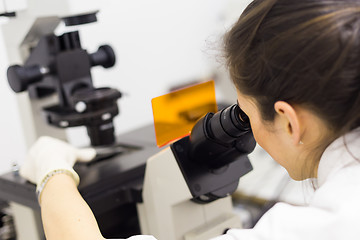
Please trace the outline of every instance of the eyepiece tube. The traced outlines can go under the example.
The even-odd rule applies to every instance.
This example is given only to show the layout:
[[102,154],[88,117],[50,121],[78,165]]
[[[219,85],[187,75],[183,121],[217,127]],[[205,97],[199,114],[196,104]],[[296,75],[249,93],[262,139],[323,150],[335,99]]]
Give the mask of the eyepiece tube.
[[[220,111],[215,114],[209,113],[203,118],[198,121],[193,128],[190,137],[190,141],[191,147],[190,156],[194,161],[198,161],[206,164],[214,168],[222,167],[230,162],[235,161],[240,154],[250,153],[255,148],[255,141],[252,135],[249,119],[245,113],[240,108],[237,104],[234,104]],[[245,146],[240,149],[236,147],[239,141],[244,142],[244,139],[251,144],[245,144]]]
[[216,113],[213,118],[209,122],[211,132],[214,138],[224,143],[230,143],[232,142],[242,135],[250,131],[250,124],[248,119],[245,113],[239,108],[237,104],[234,104],[229,107],[224,109],[221,111]]

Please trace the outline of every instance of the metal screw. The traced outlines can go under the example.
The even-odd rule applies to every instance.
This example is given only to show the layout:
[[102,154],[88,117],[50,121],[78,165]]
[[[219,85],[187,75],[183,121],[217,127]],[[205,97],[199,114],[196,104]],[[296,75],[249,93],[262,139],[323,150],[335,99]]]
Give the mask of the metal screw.
[[102,115],[102,120],[106,121],[107,120],[111,119],[111,114],[110,113],[106,113]]
[[77,102],[75,106],[75,110],[79,113],[84,113],[82,112],[86,111],[87,107],[86,103],[85,103],[81,101],[79,102]]
[[69,122],[67,121],[60,121],[59,124],[60,127],[64,127],[64,128],[69,126]]
[[202,195],[198,197],[203,201],[208,201],[211,199],[209,197],[205,195]]
[[50,69],[46,67],[40,67],[40,69],[39,69],[42,74],[45,75],[49,73],[50,71]]

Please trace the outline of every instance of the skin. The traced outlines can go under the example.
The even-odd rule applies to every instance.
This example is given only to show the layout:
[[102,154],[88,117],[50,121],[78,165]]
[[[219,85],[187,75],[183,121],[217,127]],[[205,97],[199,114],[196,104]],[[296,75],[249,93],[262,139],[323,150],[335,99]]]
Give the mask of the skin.
[[65,174],[57,174],[50,179],[42,192],[40,200],[42,220],[46,237],[47,239],[54,240],[75,240],[73,239],[100,240],[105,239],[102,235],[100,231],[95,218],[91,210],[78,191],[74,181],[71,177]]
[[328,138],[332,135],[325,122],[314,113],[304,107],[297,105],[292,105],[283,101],[279,101],[274,104],[274,108],[276,112],[276,116],[273,122],[265,122],[261,117],[259,109],[254,99],[243,94],[237,90],[239,106],[249,117],[254,136],[258,144],[271,155],[273,159],[283,166],[294,180],[303,180],[309,178],[316,178],[320,154],[315,154],[313,146],[317,146],[324,138]]

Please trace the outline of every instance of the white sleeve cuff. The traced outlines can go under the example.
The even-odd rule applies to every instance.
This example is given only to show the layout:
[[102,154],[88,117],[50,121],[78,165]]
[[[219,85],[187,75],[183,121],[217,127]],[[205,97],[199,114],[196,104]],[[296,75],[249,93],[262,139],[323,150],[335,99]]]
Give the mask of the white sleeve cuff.
[[[146,235],[136,235],[138,236],[133,236],[129,238],[125,239],[116,239],[119,240],[158,240],[155,237]],[[113,240],[117,240],[115,239],[110,239]]]

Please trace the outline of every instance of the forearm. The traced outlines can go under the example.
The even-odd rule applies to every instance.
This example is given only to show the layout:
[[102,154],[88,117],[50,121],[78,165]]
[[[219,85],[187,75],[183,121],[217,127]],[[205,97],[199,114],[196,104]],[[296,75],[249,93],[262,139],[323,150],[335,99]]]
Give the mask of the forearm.
[[94,216],[91,210],[78,191],[76,186],[72,178],[65,174],[59,174],[52,177],[46,185],[41,195],[41,201],[40,203],[41,207],[42,219],[46,236],[48,240],[54,240],[59,239],[63,240],[70,239],[72,240],[77,239],[95,240],[104,239],[101,234]]

